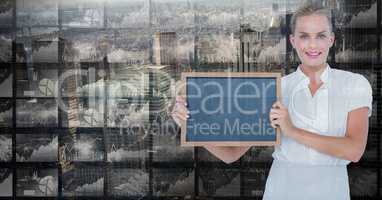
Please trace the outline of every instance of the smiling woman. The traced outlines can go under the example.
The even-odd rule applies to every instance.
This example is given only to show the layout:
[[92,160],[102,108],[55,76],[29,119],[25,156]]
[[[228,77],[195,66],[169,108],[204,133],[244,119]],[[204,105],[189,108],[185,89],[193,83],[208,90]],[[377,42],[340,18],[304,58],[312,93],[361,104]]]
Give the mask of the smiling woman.
[[350,199],[349,185],[346,165],[352,161],[357,162],[364,152],[367,140],[368,130],[368,118],[371,114],[372,96],[371,86],[367,80],[361,75],[331,68],[327,63],[328,53],[334,42],[334,36],[332,29],[330,10],[316,5],[307,5],[299,9],[292,18],[290,41],[299,56],[301,63],[296,72],[284,77],[282,81],[282,102],[276,102],[270,112],[270,116],[273,126],[279,126],[283,134],[281,145],[275,148],[273,155],[274,159],[266,185],[264,199],[339,199],[343,200]]
[[[263,200],[303,199],[316,200],[324,199],[329,200],[349,200],[350,196],[348,179],[347,166],[350,162],[358,162],[364,152],[367,140],[368,130],[368,119],[371,115],[372,105],[372,92],[370,84],[365,77],[359,74],[331,68],[327,62],[328,53],[334,42],[334,35],[332,29],[330,10],[320,5],[308,4],[298,9],[292,18],[291,27],[292,33],[289,38],[300,59],[301,63],[295,72],[283,77],[281,81],[281,100],[274,103],[269,113],[269,119],[273,128],[280,127],[282,135],[280,146],[276,146],[273,155],[274,160],[267,180]],[[250,147],[228,147],[204,146],[207,150],[226,163],[230,163],[239,159]],[[187,119],[189,114],[185,99],[178,97],[176,108],[173,112],[173,117],[178,124]],[[246,130],[240,129],[242,133]]]

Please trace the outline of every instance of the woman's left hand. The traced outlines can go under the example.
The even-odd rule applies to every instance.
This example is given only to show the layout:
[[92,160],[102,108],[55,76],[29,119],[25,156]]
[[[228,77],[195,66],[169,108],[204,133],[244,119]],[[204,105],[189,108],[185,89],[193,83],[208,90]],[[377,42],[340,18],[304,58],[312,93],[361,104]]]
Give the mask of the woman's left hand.
[[269,116],[270,118],[271,125],[273,128],[277,128],[277,127],[281,128],[281,132],[286,135],[289,135],[295,128],[291,121],[288,110],[280,101],[276,101],[272,106]]

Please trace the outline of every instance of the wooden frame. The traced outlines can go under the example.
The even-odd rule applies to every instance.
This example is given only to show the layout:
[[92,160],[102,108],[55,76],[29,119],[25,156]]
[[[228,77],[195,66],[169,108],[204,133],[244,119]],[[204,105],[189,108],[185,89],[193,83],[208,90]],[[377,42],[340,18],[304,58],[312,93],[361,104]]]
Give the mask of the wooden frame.
[[[245,78],[243,77],[266,78],[276,78],[276,96],[279,101],[281,97],[281,73],[253,72],[183,72],[181,76],[182,85],[180,89],[180,95],[184,96],[187,100],[187,81],[186,83],[188,77],[226,77],[224,78],[234,77]],[[181,124],[181,146],[204,146],[208,145],[215,146],[271,146],[280,145],[280,130],[278,127],[276,130],[276,141],[249,141],[251,142],[245,141],[210,141],[212,142],[206,141],[186,141],[187,120]]]

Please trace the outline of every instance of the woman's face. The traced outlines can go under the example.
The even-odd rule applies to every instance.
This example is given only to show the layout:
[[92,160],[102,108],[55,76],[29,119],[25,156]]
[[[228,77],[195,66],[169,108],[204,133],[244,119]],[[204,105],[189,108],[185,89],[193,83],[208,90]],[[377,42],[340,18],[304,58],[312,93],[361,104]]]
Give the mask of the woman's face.
[[312,14],[314,15],[305,16],[297,18],[296,22],[295,31],[290,37],[290,41],[292,45],[296,50],[301,62],[303,66],[315,68],[319,69],[326,66],[327,58],[330,48],[333,44],[334,40],[334,35],[331,30],[328,22],[326,17],[322,15]]

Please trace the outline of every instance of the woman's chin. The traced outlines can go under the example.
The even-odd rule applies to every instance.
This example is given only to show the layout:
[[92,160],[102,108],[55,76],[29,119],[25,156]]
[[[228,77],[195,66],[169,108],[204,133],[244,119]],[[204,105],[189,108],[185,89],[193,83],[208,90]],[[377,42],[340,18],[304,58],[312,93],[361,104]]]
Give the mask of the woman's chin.
[[317,61],[306,61],[308,62],[304,61],[306,62],[302,62],[302,65],[308,67],[315,68],[319,68],[323,66],[326,66],[326,62],[322,62],[321,60],[321,62]]

